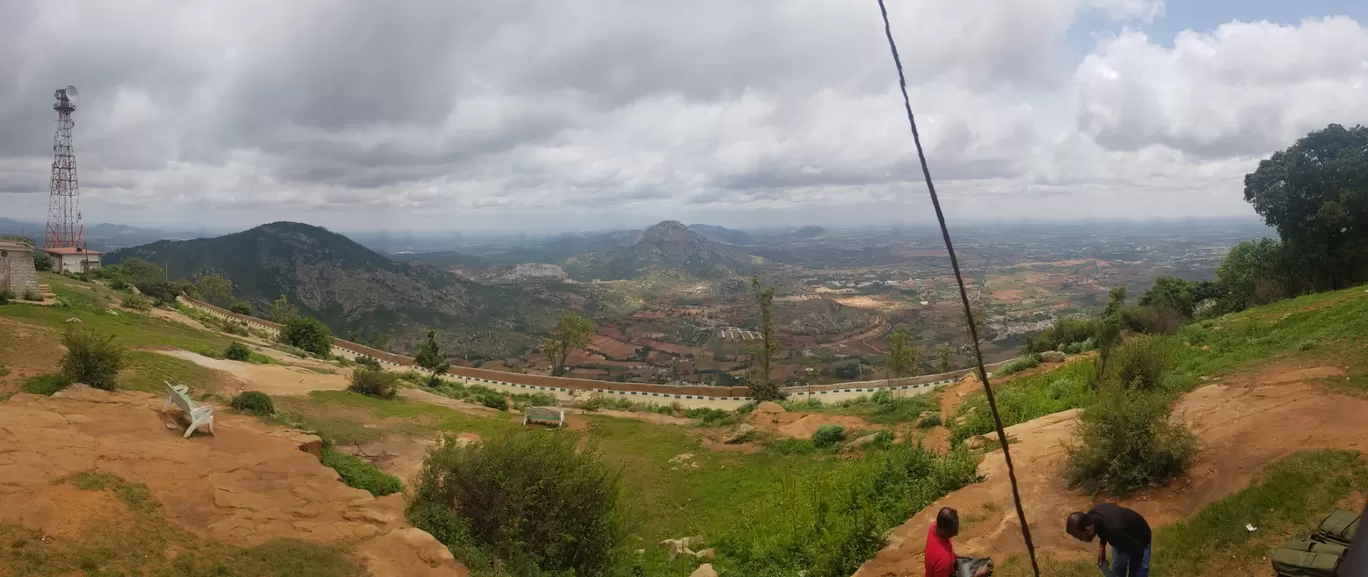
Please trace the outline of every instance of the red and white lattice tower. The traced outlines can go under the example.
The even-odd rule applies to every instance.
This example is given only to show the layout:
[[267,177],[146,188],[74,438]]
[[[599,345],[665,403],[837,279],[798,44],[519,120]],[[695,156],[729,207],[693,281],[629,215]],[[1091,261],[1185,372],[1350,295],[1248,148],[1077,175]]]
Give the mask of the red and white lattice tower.
[[54,158],[51,169],[49,212],[44,240],[44,248],[75,248],[85,252],[86,246],[79,206],[79,183],[77,175],[76,161],[72,144],[72,128],[74,124],[72,113],[75,109],[74,100],[78,92],[73,85],[54,91],[56,101],[52,107],[58,112],[58,123],[53,146]]

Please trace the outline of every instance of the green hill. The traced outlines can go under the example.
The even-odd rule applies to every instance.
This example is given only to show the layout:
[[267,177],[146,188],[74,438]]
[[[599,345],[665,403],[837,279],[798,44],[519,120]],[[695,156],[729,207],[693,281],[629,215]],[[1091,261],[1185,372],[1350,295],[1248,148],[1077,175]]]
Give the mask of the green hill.
[[251,304],[257,312],[268,311],[271,301],[284,294],[305,313],[319,317],[339,335],[393,333],[396,350],[408,350],[427,329],[438,329],[446,342],[476,356],[501,356],[521,349],[534,333],[542,332],[561,308],[544,294],[534,297],[514,289],[478,284],[427,264],[393,261],[340,235],[315,226],[289,222],[277,222],[221,237],[183,241],[162,241],[120,250],[106,255],[106,263],[115,264],[134,257],[165,267],[170,278],[191,278],[207,272],[221,274],[232,281],[234,296]]

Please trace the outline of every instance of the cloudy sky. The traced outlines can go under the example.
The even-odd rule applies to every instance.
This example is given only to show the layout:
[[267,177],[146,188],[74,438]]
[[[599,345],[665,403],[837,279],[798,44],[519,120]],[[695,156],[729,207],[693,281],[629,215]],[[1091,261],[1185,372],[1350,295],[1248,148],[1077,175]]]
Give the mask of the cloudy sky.
[[[290,219],[347,229],[590,229],[671,219],[737,226],[932,222],[875,0],[288,0],[160,0],[84,1],[0,0],[0,217],[45,219],[54,114],[52,89],[72,83],[80,88],[75,136],[86,222],[233,227]],[[1263,157],[1327,123],[1368,124],[1368,3],[1360,0],[887,0],[928,155],[950,219],[1204,216],[1253,215],[1242,199],[1242,178]]]

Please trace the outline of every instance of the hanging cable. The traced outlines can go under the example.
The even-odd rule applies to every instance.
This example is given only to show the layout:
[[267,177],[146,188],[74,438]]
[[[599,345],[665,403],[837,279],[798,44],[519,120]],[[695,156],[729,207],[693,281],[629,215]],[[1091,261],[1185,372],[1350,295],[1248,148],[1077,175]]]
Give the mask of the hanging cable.
[[962,301],[977,365],[978,376],[982,384],[994,423],[998,439],[1003,452],[1016,511],[1021,530],[1030,559],[1033,575],[1039,577],[1040,573],[1029,528],[1023,508],[1007,439],[984,364],[968,296],[951,238],[933,182],[910,104],[904,71],[891,30],[889,19],[884,0],[878,0],[888,42],[897,71],[906,114],[917,151],[922,171],[950,259]]

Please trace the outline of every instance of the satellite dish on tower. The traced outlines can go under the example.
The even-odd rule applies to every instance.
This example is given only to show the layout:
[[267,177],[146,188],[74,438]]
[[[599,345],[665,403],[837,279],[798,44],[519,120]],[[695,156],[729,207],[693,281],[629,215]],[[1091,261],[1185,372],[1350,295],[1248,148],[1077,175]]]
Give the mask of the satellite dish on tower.
[[74,100],[78,95],[77,88],[73,85],[68,85],[65,90],[66,94],[67,94],[68,98]]

